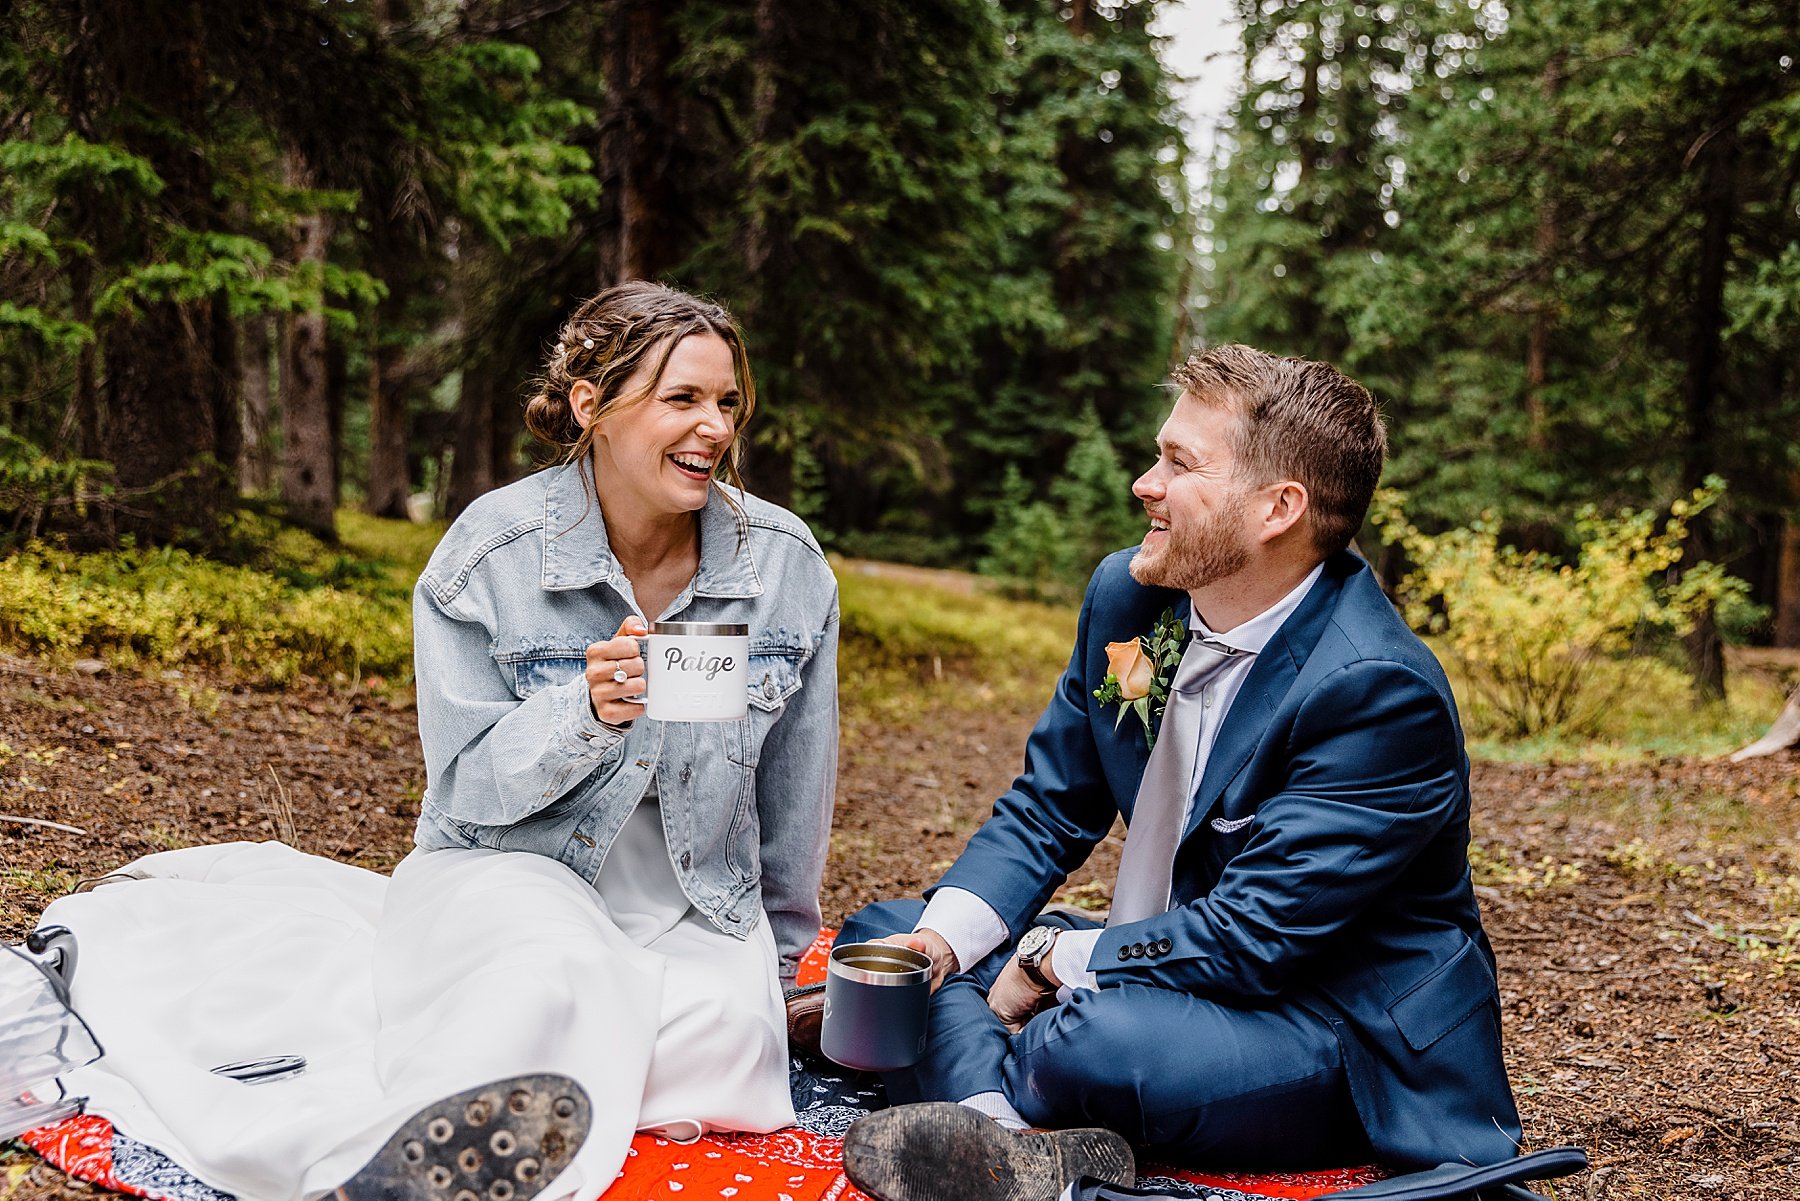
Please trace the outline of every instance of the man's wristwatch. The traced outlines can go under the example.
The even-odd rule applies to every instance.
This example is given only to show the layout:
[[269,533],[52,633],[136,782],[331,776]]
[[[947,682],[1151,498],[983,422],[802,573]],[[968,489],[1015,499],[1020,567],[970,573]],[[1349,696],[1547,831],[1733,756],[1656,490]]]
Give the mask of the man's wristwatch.
[[1056,992],[1059,986],[1046,975],[1042,966],[1048,958],[1061,931],[1059,927],[1044,925],[1031,927],[1022,937],[1017,945],[1017,959],[1022,970],[1029,979],[1045,992]]

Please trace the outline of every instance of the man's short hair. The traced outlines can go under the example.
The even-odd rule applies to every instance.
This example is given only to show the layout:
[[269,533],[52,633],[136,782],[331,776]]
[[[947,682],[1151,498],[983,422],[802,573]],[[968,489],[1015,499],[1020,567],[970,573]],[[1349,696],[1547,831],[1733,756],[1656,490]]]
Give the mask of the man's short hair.
[[1361,527],[1381,473],[1386,453],[1386,429],[1370,391],[1328,364],[1294,357],[1277,357],[1247,346],[1231,344],[1214,347],[1193,355],[1172,373],[1172,382],[1203,404],[1227,406],[1240,417],[1233,447],[1238,473],[1258,484],[1283,479],[1297,480],[1308,490],[1312,538],[1317,549],[1326,557],[1347,547]]

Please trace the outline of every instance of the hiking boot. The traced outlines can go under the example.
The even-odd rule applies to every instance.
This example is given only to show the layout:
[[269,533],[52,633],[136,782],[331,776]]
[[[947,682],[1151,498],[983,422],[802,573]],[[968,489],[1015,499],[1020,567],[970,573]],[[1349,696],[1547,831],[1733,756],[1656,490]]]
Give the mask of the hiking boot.
[[587,1094],[573,1081],[557,1074],[517,1076],[470,1089],[427,1106],[407,1121],[361,1170],[335,1190],[337,1201],[527,1201],[558,1176],[572,1160],[590,1131],[591,1111]]
[[1054,1201],[1070,1183],[1083,1175],[1127,1187],[1135,1183],[1135,1160],[1128,1142],[1114,1131],[1093,1128],[1013,1133],[971,1108],[955,1103],[931,1102],[898,1106],[863,1117],[851,1126],[844,1140],[844,1168],[852,1184],[879,1201]]

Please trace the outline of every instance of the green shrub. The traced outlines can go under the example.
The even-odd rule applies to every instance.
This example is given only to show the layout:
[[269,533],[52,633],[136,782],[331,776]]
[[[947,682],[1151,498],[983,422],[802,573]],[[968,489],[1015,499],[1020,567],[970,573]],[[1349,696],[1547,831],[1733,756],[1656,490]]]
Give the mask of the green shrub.
[[1587,686],[1595,697],[1609,698],[1582,727],[1544,730],[1525,738],[1511,732],[1509,724],[1487,704],[1440,638],[1427,638],[1444,662],[1470,733],[1470,754],[1481,759],[1524,762],[1567,761],[1612,762],[1654,756],[1718,757],[1757,738],[1782,705],[1785,693],[1772,677],[1751,671],[1735,671],[1729,676],[1726,701],[1696,709],[1692,704],[1692,682],[1686,671],[1653,654],[1597,658],[1589,662]]
[[1521,739],[1546,734],[1592,735],[1615,702],[1643,684],[1654,663],[1644,652],[1653,638],[1685,635],[1704,607],[1741,601],[1747,587],[1710,562],[1692,566],[1671,586],[1665,576],[1681,556],[1689,517],[1717,501],[1723,484],[1713,481],[1675,504],[1660,531],[1653,511],[1625,512],[1610,518],[1587,506],[1577,514],[1578,551],[1572,561],[1498,544],[1499,523],[1492,515],[1468,528],[1427,536],[1405,520],[1397,492],[1379,495],[1373,518],[1386,536],[1402,544],[1415,567],[1399,588],[1407,617],[1415,627],[1431,633],[1469,690],[1471,731]]
[[410,585],[443,529],[341,513],[344,543],[340,548],[253,511],[242,511],[225,519],[223,540],[246,562],[225,563],[169,548],[78,554],[34,542],[0,562],[0,639],[27,652],[54,657],[98,657],[122,667],[203,665],[255,682],[280,683],[297,675],[408,678],[411,670]]

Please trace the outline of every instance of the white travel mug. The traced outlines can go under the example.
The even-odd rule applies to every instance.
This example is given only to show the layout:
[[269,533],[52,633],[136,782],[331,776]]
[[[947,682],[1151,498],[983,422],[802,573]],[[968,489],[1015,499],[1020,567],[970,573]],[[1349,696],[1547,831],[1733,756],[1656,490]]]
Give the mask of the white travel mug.
[[747,711],[748,626],[740,624],[677,622],[657,622],[646,641],[646,715],[654,720],[678,722],[730,721],[745,718]]

